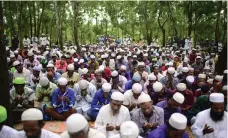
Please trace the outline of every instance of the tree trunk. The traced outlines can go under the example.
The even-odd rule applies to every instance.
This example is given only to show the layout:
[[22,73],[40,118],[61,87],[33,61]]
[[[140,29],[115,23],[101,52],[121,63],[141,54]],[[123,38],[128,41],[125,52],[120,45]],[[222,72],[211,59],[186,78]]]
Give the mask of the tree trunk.
[[170,5],[171,3],[172,5],[171,1],[169,2],[168,3],[169,16],[172,23],[172,29],[173,27],[175,37],[178,37],[178,32],[176,26],[176,21],[172,15],[172,11]]
[[192,10],[193,5],[192,7],[193,2],[191,1],[189,1],[188,4],[188,36],[191,36],[192,28],[192,20],[193,8]]
[[220,37],[219,26],[220,18],[220,14],[222,7],[222,1],[219,1],[218,4],[220,5],[217,5],[217,18],[216,22],[215,35],[215,40],[217,48],[217,52],[218,50],[218,44]]
[[159,15],[157,20],[158,22],[159,28],[161,29],[163,38],[162,41],[163,39],[162,45],[163,43],[163,47],[167,46],[166,45],[165,32],[164,26],[167,20],[167,18],[163,23],[162,25],[160,21],[161,11],[159,11]]
[[[12,41],[12,37],[15,32],[14,24],[12,14],[11,3],[9,0],[8,4],[10,13],[10,25],[11,23],[10,27],[11,26],[10,30],[11,28],[10,32],[11,31],[10,35],[11,33],[11,39]],[[6,2],[5,1],[5,3],[6,3]]]
[[3,8],[2,1],[0,1],[0,64],[1,62],[0,71],[1,69],[0,76],[0,91],[1,89],[0,96],[0,105],[1,105],[5,107],[7,111],[7,117],[6,124],[12,127],[13,125],[12,120],[12,116],[10,104],[9,86],[9,82],[7,58],[4,43],[4,31],[3,14]]
[[37,2],[34,2],[33,4],[33,8],[34,16],[33,14],[34,27],[34,35],[37,36],[37,32],[36,27],[37,27],[36,22],[36,7],[35,3]]
[[79,23],[78,18],[79,6],[79,2],[78,1],[74,1],[73,3],[74,7],[74,40],[77,47],[77,51],[81,51],[80,50],[78,39],[78,29],[79,25],[78,27]]
[[19,47],[21,47],[21,43],[22,45],[21,41],[23,37],[21,35],[21,25],[22,15],[23,3],[24,2],[20,1],[20,9],[19,13],[20,13],[18,25],[18,33],[19,43]]
[[[38,38],[40,36],[40,29],[42,32],[41,33],[43,33],[43,29],[42,31],[41,26],[43,14],[45,10],[45,3],[46,2],[42,1],[42,11],[38,20],[38,30],[37,28],[38,32]],[[40,10],[40,9],[39,8],[39,10]]]
[[29,10],[29,14],[30,28],[30,37],[31,39],[33,35],[32,26],[33,28],[32,23],[32,18],[31,5],[30,7],[31,3],[30,1],[29,4],[29,8],[28,6]]

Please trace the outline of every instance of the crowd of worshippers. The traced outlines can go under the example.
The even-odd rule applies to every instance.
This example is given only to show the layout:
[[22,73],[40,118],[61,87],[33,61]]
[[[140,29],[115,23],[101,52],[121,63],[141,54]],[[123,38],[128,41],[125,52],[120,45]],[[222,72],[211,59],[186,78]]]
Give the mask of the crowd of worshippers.
[[[188,124],[195,138],[225,138],[227,135],[227,74],[228,70],[224,70],[223,74],[216,74],[215,69],[215,65],[218,60],[219,53],[209,53],[200,49],[187,50],[182,48],[176,49],[172,47],[161,47],[152,45],[141,47],[134,45],[81,45],[80,50],[75,46],[63,46],[63,51],[56,47],[35,46],[31,44],[19,49],[12,51],[6,46],[8,66],[10,92],[10,101],[13,114],[13,122],[22,121],[24,131],[20,132],[3,125],[7,117],[4,107],[0,107],[0,138],[12,137],[17,138],[25,137],[30,138],[56,138],[60,137],[65,138],[123,138],[127,137],[132,138],[142,137],[147,138],[188,138],[189,135],[186,130]],[[67,131],[59,136],[43,129],[44,121],[56,121],[54,120],[66,121]],[[94,128],[90,128],[88,122],[94,121]]]

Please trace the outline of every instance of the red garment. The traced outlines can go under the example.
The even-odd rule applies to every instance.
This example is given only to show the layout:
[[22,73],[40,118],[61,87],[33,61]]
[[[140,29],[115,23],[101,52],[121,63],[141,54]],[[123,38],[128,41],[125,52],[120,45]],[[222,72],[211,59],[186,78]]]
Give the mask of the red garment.
[[166,66],[162,66],[162,71],[165,71],[166,70]]
[[222,90],[222,86],[223,88],[222,82],[219,82],[215,84],[213,88],[214,88],[214,92],[221,92]]
[[[186,108],[191,109],[194,103],[194,97],[193,92],[188,89],[185,90],[185,96],[184,94],[185,99],[182,105],[181,104],[181,108]],[[178,90],[174,91],[177,92],[177,91]]]
[[197,56],[196,54],[191,53],[189,56],[190,64],[193,64],[194,63]]
[[200,89],[196,90],[194,93],[194,97],[197,98],[202,95],[202,93]]
[[106,67],[104,70],[104,75],[103,73],[102,77],[109,82],[109,80],[110,82],[111,72],[110,68]]
[[61,66],[60,61],[62,60],[57,60],[56,63],[55,67],[57,68],[55,69],[60,69],[66,71],[67,65],[67,63],[65,61],[63,66],[62,64]]

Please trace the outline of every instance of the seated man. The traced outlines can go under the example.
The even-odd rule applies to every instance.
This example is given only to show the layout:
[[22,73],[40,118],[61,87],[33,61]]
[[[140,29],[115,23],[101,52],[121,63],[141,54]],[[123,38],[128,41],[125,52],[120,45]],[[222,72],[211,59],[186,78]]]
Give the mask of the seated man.
[[165,123],[166,123],[172,114],[177,112],[180,113],[181,113],[181,111],[180,107],[182,103],[183,103],[185,98],[184,97],[181,93],[178,92],[174,94],[171,99],[168,99],[160,102],[155,105],[162,108],[163,108],[164,112],[164,119]]
[[102,77],[102,71],[98,69],[96,70],[95,71],[95,78],[94,78],[90,81],[96,88],[98,90],[101,88],[104,83],[108,83],[106,82],[108,81],[103,78]]
[[98,113],[101,107],[105,105],[109,104],[111,95],[111,84],[107,83],[105,83],[102,85],[102,89],[100,89],[96,92],[94,97],[91,103],[91,108],[88,112],[88,114],[91,119],[91,120],[95,121]]
[[31,74],[29,70],[23,67],[23,66],[19,61],[15,61],[14,60],[13,65],[16,69],[13,73],[14,78],[19,77],[25,78],[24,79],[26,82],[27,83],[31,82],[30,81],[30,76]]
[[73,90],[68,87],[67,84],[67,79],[65,78],[59,78],[58,83],[58,88],[54,90],[53,94],[52,95],[52,106],[55,108],[46,108],[45,113],[54,119],[59,120],[65,121],[70,115],[76,112],[76,111],[73,107],[75,103],[75,99]]
[[61,76],[61,74],[55,71],[54,65],[52,64],[48,64],[46,69],[48,74],[48,72],[51,72],[53,73],[53,78],[54,82],[57,82],[58,80]]
[[132,121],[134,121],[139,127],[140,131],[140,135],[144,137],[147,137],[148,133],[152,130],[164,124],[164,112],[162,108],[155,106],[151,105],[153,104],[153,102],[148,94],[143,94],[139,96],[138,101],[139,106],[140,104],[140,109],[133,114]]
[[105,137],[110,137],[114,135],[119,133],[120,127],[121,124],[126,121],[130,121],[130,116],[129,111],[126,107],[122,105],[124,98],[124,97],[122,93],[117,91],[112,93],[110,103],[102,107],[99,112],[97,118],[95,122],[95,129],[96,129],[102,132],[107,136]]
[[150,92],[151,99],[152,99],[154,104],[156,105],[158,102],[163,101],[168,99],[166,98],[170,95],[164,87],[160,82],[155,82],[153,85],[153,87],[154,93],[151,94]]
[[127,81],[127,79],[123,76],[118,74],[118,71],[114,70],[115,71],[112,71],[111,75],[112,77],[110,81],[110,85],[111,83],[113,87],[112,89],[115,91],[119,91],[123,93],[124,92],[125,84]]
[[10,94],[11,103],[13,111],[13,116],[15,115],[14,119],[16,120],[20,120],[20,118],[18,118],[18,116],[20,117],[21,114],[25,109],[33,107],[34,105],[35,94],[33,90],[26,86],[25,85],[25,79],[21,77],[16,77],[13,82],[14,83],[14,87],[11,89]]
[[124,95],[124,100],[123,105],[124,105],[128,108],[131,113],[135,112],[138,108],[139,107],[138,102],[138,98],[141,94],[145,94],[142,91],[142,85],[138,83],[134,83],[136,84],[133,84],[132,89],[125,92]]
[[74,95],[76,98],[75,109],[76,107],[77,112],[85,116],[86,119],[90,120],[89,115],[88,117],[87,113],[90,109],[91,107],[91,103],[96,91],[96,90],[95,86],[86,80],[80,80],[76,85],[75,83],[74,90]]
[[67,79],[68,81],[68,86],[71,88],[73,88],[75,83],[77,83],[79,81],[80,77],[78,73],[74,72],[74,65],[73,64],[69,64],[67,67],[67,72],[63,73],[62,76],[63,77]]
[[173,114],[172,114],[168,122],[167,121],[167,125],[163,125],[156,129],[150,132],[148,138],[179,138],[189,138],[187,131],[186,133],[187,122],[187,118],[183,115],[179,113],[175,113]]
[[30,89],[31,87],[34,91],[36,89],[36,85],[40,82],[39,81],[41,74],[41,67],[40,66],[36,66],[34,67],[33,68],[33,74],[31,74],[30,83]]
[[137,74],[134,74],[132,78],[133,79],[126,82],[124,91],[126,91],[132,89],[133,84],[136,83],[140,83],[141,79],[141,76]]
[[121,65],[120,67],[119,74],[125,77],[126,77],[126,78],[128,81],[131,80],[131,76],[130,71],[128,71],[126,66],[125,65]]

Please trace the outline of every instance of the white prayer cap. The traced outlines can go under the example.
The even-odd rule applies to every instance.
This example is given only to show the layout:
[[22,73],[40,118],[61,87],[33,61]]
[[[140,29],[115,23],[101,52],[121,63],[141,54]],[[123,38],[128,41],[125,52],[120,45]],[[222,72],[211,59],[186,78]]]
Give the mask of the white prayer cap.
[[104,71],[105,68],[104,65],[100,65],[99,68],[100,71]]
[[223,78],[223,76],[217,75],[215,76],[215,80],[221,82]]
[[17,54],[19,53],[18,50],[15,50],[14,53]]
[[183,91],[187,89],[185,88],[187,88],[185,83],[178,83],[177,86],[176,86],[178,91]]
[[10,50],[9,49],[9,47],[6,47],[6,51]]
[[103,54],[104,55],[101,55],[102,60],[103,59],[107,57]]
[[71,55],[75,54],[76,51],[72,49],[70,52]]
[[142,85],[138,83],[134,83],[132,87],[132,91],[137,94],[140,94],[142,91]]
[[86,48],[82,48],[81,51],[86,51]]
[[133,58],[137,58],[137,55],[133,55]]
[[40,78],[39,83],[41,86],[47,86],[49,83],[49,81],[47,77],[44,76]]
[[13,66],[18,66],[16,65],[22,64],[20,62],[16,60],[16,61],[13,62]]
[[189,68],[187,67],[182,67],[182,72],[186,73],[189,72]]
[[84,59],[80,59],[79,62],[79,64],[84,63]]
[[112,87],[110,83],[104,83],[102,86],[102,90],[105,92],[110,92]]
[[148,80],[156,80],[156,76],[155,75],[151,73],[151,74],[148,75]]
[[84,68],[81,70],[82,74],[83,75],[88,73],[88,69],[86,68]]
[[170,118],[169,120],[169,124],[174,128],[179,129],[177,130],[182,130],[186,129],[187,123],[187,118],[183,115],[180,113],[173,113]]
[[76,133],[84,129],[88,124],[87,119],[86,121],[85,117],[78,113],[75,113],[71,115],[67,118],[66,123],[66,128],[69,133]]
[[212,85],[213,83],[213,79],[208,79],[207,82],[208,83]]
[[114,57],[117,55],[115,53],[111,53],[111,56]]
[[118,72],[115,70],[111,72],[111,76],[114,77],[118,76]]
[[227,91],[227,85],[225,85],[222,87],[222,91]]
[[195,79],[194,80],[194,76],[188,76],[187,75],[186,80],[189,84],[192,84],[193,83]]
[[122,56],[118,55],[117,58],[118,60],[121,59]]
[[76,58],[74,58],[74,62],[78,62],[78,59]]
[[153,85],[153,90],[156,92],[160,92],[163,88],[163,87],[162,83],[158,82],[155,82]]
[[30,108],[26,110],[22,113],[21,118],[22,121],[34,121],[43,120],[43,116],[42,112],[38,109],[34,108]]
[[148,56],[148,55],[147,53],[142,56],[146,57]]
[[126,121],[122,123],[120,127],[120,133],[122,137],[133,138],[137,138],[139,135],[139,129],[136,123],[132,121]]
[[27,55],[29,56],[33,56],[35,54],[31,51],[29,51]]
[[206,79],[206,75],[204,74],[199,74],[198,77],[200,79]]
[[169,67],[167,71],[169,74],[174,74],[175,72],[175,68],[173,67]]
[[89,82],[86,80],[80,80],[78,83],[80,89],[83,90],[87,88],[89,86]]
[[10,58],[14,58],[16,56],[14,54],[10,54]]
[[224,101],[224,95],[221,93],[214,93],[210,94],[210,99],[209,97],[210,102],[217,103],[223,103]]
[[228,70],[224,70],[224,72],[222,73],[227,74],[228,72]]
[[61,77],[61,78],[58,79],[58,85],[67,85],[68,82],[66,78]]
[[139,61],[138,66],[145,66],[145,63],[144,62],[140,62]]
[[73,71],[74,69],[74,65],[73,64],[69,64],[67,67],[67,70]]
[[125,65],[121,65],[120,68],[120,70],[126,70],[127,68]]
[[90,55],[91,60],[92,59],[94,59],[97,58],[93,55]]
[[194,71],[194,68],[190,67],[189,70],[190,71]]
[[98,69],[96,69],[95,71],[95,75],[96,74],[102,73],[102,71]]
[[35,66],[34,65],[33,70],[40,71],[41,71],[41,67],[39,66]]
[[138,102],[139,104],[148,102],[152,101],[150,96],[147,94],[141,94],[138,98]]
[[48,68],[52,67],[53,69],[54,65],[52,64],[48,64],[47,67]]
[[182,104],[183,103],[185,99],[183,95],[181,93],[177,92],[173,95],[173,98],[177,103]]
[[188,58],[184,58],[183,62],[188,62],[190,60]]
[[123,101],[124,100],[124,96],[121,92],[115,91],[117,92],[113,92],[111,96],[111,99],[114,100],[119,101]]
[[197,56],[196,59],[201,59],[201,56]]

